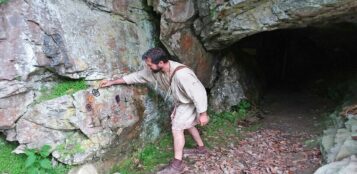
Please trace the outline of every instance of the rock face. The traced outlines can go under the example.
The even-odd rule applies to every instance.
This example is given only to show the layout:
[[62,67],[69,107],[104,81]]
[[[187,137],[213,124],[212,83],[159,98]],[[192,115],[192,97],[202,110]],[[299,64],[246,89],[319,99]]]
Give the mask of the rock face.
[[178,57],[181,61],[183,63],[187,65],[195,71],[198,77],[206,87],[210,87],[212,83],[213,55],[205,50],[205,49],[192,29],[193,22],[194,18],[198,11],[195,8],[195,1],[191,0],[187,0],[157,1],[154,0],[151,5],[153,5],[154,9],[161,14],[160,29],[160,39],[166,47],[170,53]]
[[257,102],[257,97],[259,94],[261,84],[259,84],[258,74],[254,73],[258,67],[257,68],[256,56],[254,51],[237,47],[233,47],[227,51],[221,56],[223,57],[219,62],[218,66],[216,66],[217,77],[215,77],[215,82],[210,90],[210,97],[209,104],[212,109],[216,111],[222,111],[226,110],[231,109],[231,107],[239,104],[242,99],[249,99],[253,103]]
[[199,35],[206,49],[211,50],[215,50],[224,48],[247,36],[260,32],[286,28],[306,27],[305,26],[317,23],[321,24],[325,22],[335,22],[352,20],[356,21],[355,17],[357,2],[353,0],[303,0],[299,1],[291,0],[278,0],[272,1],[250,0],[231,0],[227,1],[219,0],[199,0],[197,4],[199,11],[199,17],[195,22],[195,30]]
[[[99,90],[100,96],[96,97],[91,93],[96,84],[95,80],[114,78],[141,68],[141,54],[154,45],[154,32],[151,17],[145,9],[147,5],[142,1],[113,0],[105,1],[90,0],[82,1],[65,0],[61,1],[52,1],[36,0],[32,1],[12,0],[0,6],[0,79],[0,131],[7,135],[7,141],[18,141],[21,145],[14,151],[20,153],[26,148],[39,148],[45,144],[51,145],[54,157],[59,161],[69,164],[80,164],[103,156],[110,148],[114,141],[130,141],[119,139],[132,133],[131,139],[139,137],[143,140],[151,140],[156,138],[160,132],[158,121],[164,113],[157,108],[148,108],[157,105],[157,101],[151,100],[146,87],[112,87],[107,89]],[[66,95],[45,101],[40,101],[41,91],[46,87],[57,86],[60,82],[58,76],[74,79],[85,79],[91,87],[70,95]],[[141,130],[141,124],[147,124]],[[152,132],[145,132],[149,130],[156,130]],[[117,95],[119,100],[114,100]]]
[[[130,67],[137,67],[140,62],[137,58],[148,48],[152,47],[152,27],[148,20],[149,16],[142,10],[136,13],[137,15],[132,15],[136,22],[129,21],[124,17],[118,14],[122,11],[111,6],[107,8],[114,10],[113,12],[100,10],[96,8],[95,4],[87,4],[81,1],[64,1],[58,2],[36,1],[27,2],[18,0],[1,6],[2,18],[2,27],[6,36],[2,40],[0,50],[6,60],[2,60],[2,66],[9,68],[2,71],[0,78],[10,80],[17,78],[27,79],[28,75],[35,72],[40,67],[45,67],[54,70],[57,74],[73,78],[85,78],[88,80],[98,79],[129,71],[126,65]],[[132,8],[128,2],[125,10],[131,10],[136,4]],[[116,5],[114,1],[111,5]],[[117,11],[118,15],[114,15]]]
[[219,111],[223,111],[234,105],[237,105],[241,99],[246,98],[242,87],[240,81],[241,81],[240,77],[240,73],[238,68],[237,63],[232,55],[228,55],[228,56],[223,58],[218,68],[219,73],[219,77],[217,77],[217,80],[212,89],[211,95],[210,105],[215,110]]

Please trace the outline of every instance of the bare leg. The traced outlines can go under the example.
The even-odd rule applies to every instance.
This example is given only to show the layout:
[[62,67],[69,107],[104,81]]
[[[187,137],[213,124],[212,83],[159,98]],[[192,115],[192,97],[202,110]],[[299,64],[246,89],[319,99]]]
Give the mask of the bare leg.
[[197,144],[199,146],[204,146],[204,144],[196,127],[192,127],[192,128],[187,129],[192,136],[194,140]]
[[184,144],[185,144],[184,131],[185,130],[172,130],[173,137],[174,141],[174,157],[179,160],[182,160]]

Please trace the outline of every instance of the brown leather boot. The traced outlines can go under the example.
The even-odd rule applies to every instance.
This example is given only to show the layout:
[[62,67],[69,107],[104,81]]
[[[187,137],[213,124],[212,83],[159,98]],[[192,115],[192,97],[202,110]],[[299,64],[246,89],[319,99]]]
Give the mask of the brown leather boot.
[[184,170],[184,165],[182,161],[182,160],[175,159],[171,161],[169,165],[168,165],[164,168],[158,172],[156,173],[159,174],[179,174],[183,172]]
[[205,147],[206,146],[198,146],[198,147],[191,149],[186,149],[186,147],[183,151],[184,156],[195,155],[205,155],[209,152],[208,151]]

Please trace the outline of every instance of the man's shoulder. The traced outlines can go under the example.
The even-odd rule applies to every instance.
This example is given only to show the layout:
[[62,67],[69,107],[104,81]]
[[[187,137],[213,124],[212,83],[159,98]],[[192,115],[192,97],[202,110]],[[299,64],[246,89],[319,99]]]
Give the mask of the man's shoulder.
[[176,73],[176,77],[180,79],[183,79],[191,77],[196,77],[196,76],[193,70],[192,70],[188,67],[187,66],[180,68]]
[[187,66],[183,64],[182,63],[171,60],[169,60],[170,65],[174,68],[181,66]]

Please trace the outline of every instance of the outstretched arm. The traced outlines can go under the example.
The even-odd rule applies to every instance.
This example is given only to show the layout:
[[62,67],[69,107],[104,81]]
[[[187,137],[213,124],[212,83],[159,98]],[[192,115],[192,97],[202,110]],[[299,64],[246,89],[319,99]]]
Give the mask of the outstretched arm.
[[100,88],[108,87],[114,85],[122,84],[126,84],[125,80],[122,78],[118,78],[120,79],[112,80],[102,80],[99,85]]
[[144,68],[144,69],[140,71],[134,72],[128,75],[126,75],[118,79],[114,80],[102,80],[99,85],[101,88],[111,86],[111,85],[126,84],[145,83],[154,81],[152,73],[146,68]]

